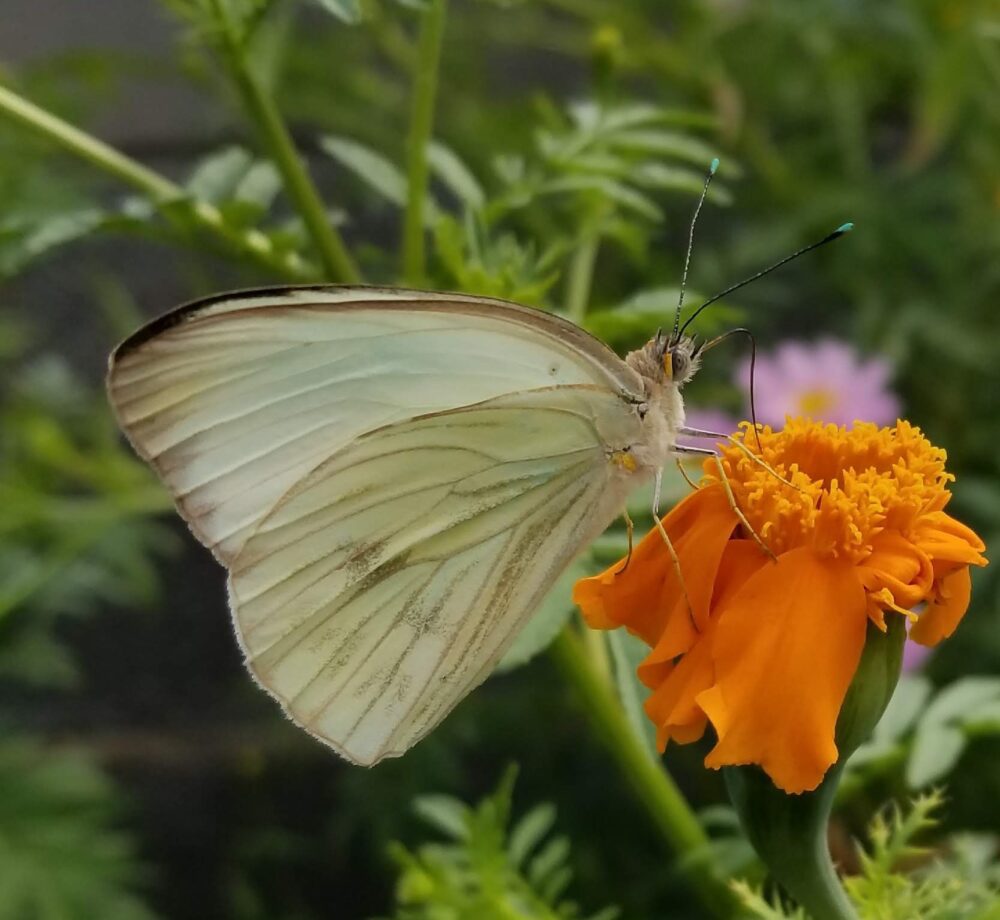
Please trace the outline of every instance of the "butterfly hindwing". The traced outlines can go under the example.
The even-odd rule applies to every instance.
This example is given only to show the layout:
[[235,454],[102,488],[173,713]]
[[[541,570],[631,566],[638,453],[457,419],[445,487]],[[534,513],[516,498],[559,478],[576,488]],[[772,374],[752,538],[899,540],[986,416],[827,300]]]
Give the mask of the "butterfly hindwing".
[[620,510],[624,485],[608,458],[606,437],[627,437],[629,425],[616,395],[594,387],[560,387],[500,397],[475,406],[393,425],[365,436],[330,459],[296,487],[260,525],[231,567],[230,601],[251,670],[296,721],[353,761],[367,764],[404,751],[441,720],[462,697],[486,677],[563,568]]

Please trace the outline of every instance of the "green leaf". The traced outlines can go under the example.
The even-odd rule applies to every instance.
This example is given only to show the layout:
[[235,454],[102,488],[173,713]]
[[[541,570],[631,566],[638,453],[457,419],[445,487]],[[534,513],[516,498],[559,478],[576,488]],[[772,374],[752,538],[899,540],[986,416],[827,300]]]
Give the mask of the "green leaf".
[[527,874],[533,885],[541,887],[556,873],[560,872],[564,867],[570,852],[570,843],[568,838],[560,836],[549,841],[530,862]]
[[924,675],[903,675],[898,682],[892,698],[886,710],[874,731],[874,738],[878,740],[895,741],[904,735],[914,724],[923,711],[932,690],[932,684]]
[[647,125],[671,123],[703,127],[714,127],[717,122],[716,116],[692,110],[662,107],[645,103],[631,103],[608,109],[590,101],[582,101],[570,105],[569,110],[570,116],[579,128],[590,131],[604,133],[611,133]]
[[527,663],[547,648],[565,625],[574,609],[571,599],[573,585],[578,579],[591,573],[583,560],[576,560],[556,581],[534,615],[523,628],[498,665],[494,673],[505,673]]
[[427,154],[430,169],[452,192],[464,205],[474,210],[481,209],[485,202],[485,194],[482,187],[471,171],[455,152],[439,141],[433,141],[428,145]]
[[323,150],[365,182],[375,191],[391,202],[401,207],[405,206],[407,198],[407,181],[403,172],[383,155],[364,145],[351,139],[327,135],[320,140],[320,145]]
[[653,761],[659,761],[655,740],[655,731],[651,722],[644,712],[642,700],[649,693],[638,680],[636,669],[639,663],[648,653],[648,649],[639,639],[622,629],[607,632],[607,639],[612,655],[616,688],[620,699],[629,721]]
[[1000,699],[1000,677],[970,676],[958,680],[942,689],[927,708],[921,723],[939,723],[960,719],[969,711],[987,702]]
[[942,778],[954,767],[964,750],[967,742],[967,737],[961,726],[964,719],[981,708],[1000,700],[1000,678],[981,676],[974,676],[961,679],[942,689],[927,707],[917,726],[913,746],[906,766],[906,780],[910,788],[918,788]]
[[[712,160],[718,156],[717,148],[697,138],[676,132],[659,130],[634,130],[618,133],[608,138],[608,144],[618,149],[651,153],[677,158],[703,166],[707,169]],[[733,174],[736,168],[731,164],[722,163],[719,169],[720,175]]]
[[906,768],[906,784],[912,789],[921,788],[942,778],[954,767],[964,750],[967,738],[959,728],[947,724],[931,723],[925,727],[921,725],[918,729]]
[[546,182],[538,190],[538,194],[551,194],[573,192],[597,194],[652,221],[662,221],[663,213],[657,204],[649,197],[610,177],[598,175],[569,175]]
[[445,795],[424,795],[415,799],[413,805],[414,812],[425,821],[455,840],[464,840],[468,838],[468,823],[471,812],[468,806],[459,800]]
[[343,22],[352,25],[362,22],[362,12],[359,0],[312,0],[313,3]]
[[[704,172],[698,172],[681,167],[669,166],[657,161],[648,161],[633,166],[629,174],[634,183],[645,187],[666,190],[680,191],[694,195],[700,195],[706,180]],[[707,199],[717,205],[727,206],[732,204],[732,195],[715,181],[709,188]]]
[[238,182],[233,192],[233,197],[236,201],[245,202],[255,205],[265,212],[269,209],[282,186],[281,176],[274,164],[265,160],[260,160],[253,163]]
[[0,225],[0,276],[11,276],[58,247],[80,240],[101,229],[112,219],[109,213],[97,208],[86,208],[79,210],[50,216],[33,223],[10,221]]
[[531,852],[539,845],[555,824],[556,816],[555,806],[550,803],[541,803],[526,814],[516,823],[511,831],[508,844],[508,851],[512,864],[516,867],[520,867]]
[[253,163],[253,157],[246,149],[236,146],[230,146],[202,160],[195,168],[185,186],[188,192],[194,197],[208,202],[215,203],[232,198],[239,183],[246,175]]
[[[387,200],[400,207],[406,207],[408,183],[405,175],[395,164],[376,151],[352,139],[334,136],[326,136],[319,141],[321,148]],[[425,208],[425,225],[429,228],[435,227],[440,210],[436,202],[429,195]]]

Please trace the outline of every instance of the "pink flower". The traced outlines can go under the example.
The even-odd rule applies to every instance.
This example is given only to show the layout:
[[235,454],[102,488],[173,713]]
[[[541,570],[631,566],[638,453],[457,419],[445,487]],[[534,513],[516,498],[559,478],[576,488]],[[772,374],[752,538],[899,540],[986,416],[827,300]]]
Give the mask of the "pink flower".
[[911,673],[920,670],[934,649],[910,641],[906,641],[903,652],[902,671],[905,673]]
[[[781,428],[787,415],[803,416],[818,421],[848,425],[857,420],[883,425],[895,423],[900,410],[899,400],[888,386],[892,368],[887,360],[878,357],[862,358],[849,343],[827,338],[814,343],[788,341],[781,344],[771,353],[759,356],[756,364],[755,391],[757,421]],[[738,368],[735,380],[745,392],[749,392],[750,364],[747,358]]]

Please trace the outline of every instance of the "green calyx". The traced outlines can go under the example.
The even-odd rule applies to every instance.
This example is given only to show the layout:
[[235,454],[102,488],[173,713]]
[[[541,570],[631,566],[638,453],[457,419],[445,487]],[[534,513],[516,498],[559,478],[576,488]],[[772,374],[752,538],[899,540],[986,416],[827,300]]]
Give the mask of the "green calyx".
[[890,615],[885,634],[869,623],[861,660],[838,717],[835,736],[840,757],[815,791],[791,796],[774,786],[769,777],[757,766],[733,767],[724,770],[729,794],[749,838],[776,881],[804,908],[813,920],[857,920],[857,915],[838,878],[827,847],[827,824],[845,761],[870,735],[885,710],[899,678],[906,632],[903,616]]

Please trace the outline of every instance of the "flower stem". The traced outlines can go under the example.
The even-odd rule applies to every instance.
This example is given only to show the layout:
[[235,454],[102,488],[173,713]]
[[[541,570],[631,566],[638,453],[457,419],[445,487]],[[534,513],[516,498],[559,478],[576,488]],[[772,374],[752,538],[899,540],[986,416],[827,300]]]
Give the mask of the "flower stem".
[[595,667],[580,638],[572,627],[566,627],[549,648],[560,669],[573,685],[583,702],[586,713],[673,852],[689,859],[685,866],[692,884],[705,908],[715,917],[731,917],[736,911],[733,895],[709,862],[703,859],[690,859],[693,854],[707,854],[710,845],[709,838],[675,783],[659,762],[652,760],[647,750],[632,728],[609,683]]
[[570,265],[567,281],[566,302],[566,310],[568,317],[578,324],[582,324],[589,302],[594,271],[599,244],[599,237],[595,232],[585,236],[574,252]]
[[843,889],[830,857],[827,839],[827,825],[843,766],[839,764],[829,771],[822,784],[813,792],[801,795],[789,795],[776,788],[769,777],[757,767],[727,768],[724,772],[731,799],[739,812],[748,837],[776,880],[805,910],[812,920],[857,920],[858,915]]
[[430,4],[422,14],[415,74],[415,83],[407,148],[407,200],[404,215],[403,238],[403,275],[410,284],[423,283],[425,271],[424,221],[429,177],[427,149],[432,136],[441,55],[446,16],[447,0],[430,0]]
[[330,220],[325,207],[274,101],[250,66],[245,49],[235,35],[223,0],[212,0],[216,15],[224,27],[226,59],[246,109],[283,178],[286,190],[311,236],[328,280],[355,283],[360,280],[360,275],[340,235]]
[[170,204],[186,208],[187,216],[202,229],[222,238],[232,251],[292,280],[307,280],[315,275],[315,270],[297,255],[278,252],[264,234],[254,230],[242,230],[232,227],[213,204],[192,199],[184,188],[91,135],[81,130],[5,87],[0,86],[0,114],[43,137],[146,195],[157,205]]

